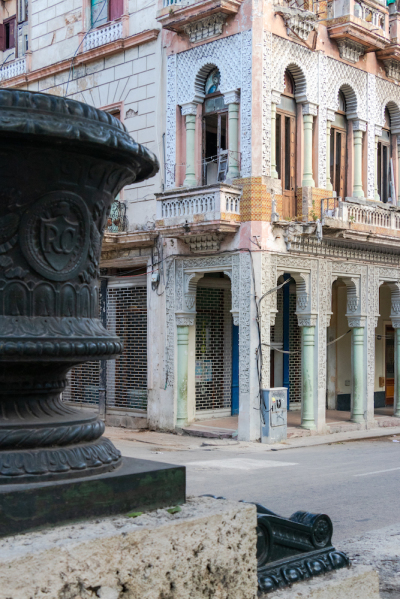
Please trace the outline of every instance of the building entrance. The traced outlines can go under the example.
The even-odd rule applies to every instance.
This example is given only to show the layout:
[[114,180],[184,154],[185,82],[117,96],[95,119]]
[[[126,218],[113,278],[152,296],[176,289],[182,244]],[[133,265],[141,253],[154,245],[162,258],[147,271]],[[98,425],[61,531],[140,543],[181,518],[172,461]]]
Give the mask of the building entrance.
[[390,325],[386,325],[385,328],[385,406],[393,406],[394,402],[394,328]]

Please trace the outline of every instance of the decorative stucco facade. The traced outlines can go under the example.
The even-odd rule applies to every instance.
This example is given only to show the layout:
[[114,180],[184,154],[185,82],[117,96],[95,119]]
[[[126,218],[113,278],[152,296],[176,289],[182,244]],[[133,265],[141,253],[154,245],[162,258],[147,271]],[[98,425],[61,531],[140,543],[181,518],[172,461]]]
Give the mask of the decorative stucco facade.
[[[327,410],[343,410],[356,428],[373,426],[377,408],[400,415],[400,178],[398,140],[400,135],[400,56],[397,39],[398,20],[397,3],[389,8],[380,1],[342,3],[336,0],[304,6],[266,0],[157,0],[146,5],[124,0],[121,14],[115,18],[111,0],[104,0],[110,19],[96,27],[88,0],[76,0],[73,7],[50,0],[29,0],[24,18],[29,43],[26,51],[3,49],[2,85],[63,95],[118,114],[133,136],[159,156],[161,170],[155,179],[124,189],[113,209],[103,243],[101,305],[104,322],[110,322],[110,290],[125,289],[121,314],[136,310],[146,288],[147,305],[141,304],[141,320],[124,321],[131,361],[124,361],[124,376],[117,366],[79,374],[88,394],[69,399],[99,406],[111,423],[171,430],[202,418],[238,414],[238,438],[245,440],[260,439],[260,389],[286,385],[292,410],[299,410],[299,426],[322,433],[327,431]],[[141,321],[148,353],[139,366],[147,371],[147,384],[136,390],[134,331],[131,323]],[[300,391],[294,389],[289,376],[296,363],[301,372]],[[196,305],[201,287],[203,307]],[[214,348],[225,345],[222,358]],[[225,399],[231,387],[231,402]]]

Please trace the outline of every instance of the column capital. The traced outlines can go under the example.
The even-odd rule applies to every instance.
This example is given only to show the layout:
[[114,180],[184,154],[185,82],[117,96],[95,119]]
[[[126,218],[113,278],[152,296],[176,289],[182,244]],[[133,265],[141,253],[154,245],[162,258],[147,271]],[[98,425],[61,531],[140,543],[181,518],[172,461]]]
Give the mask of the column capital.
[[240,94],[239,90],[230,90],[232,91],[225,92],[223,95],[224,99],[224,103],[227,105],[232,104],[239,104],[240,102]]
[[328,122],[332,122],[335,121],[335,111],[330,109],[327,109],[327,120]]
[[316,104],[310,103],[309,102],[307,103],[302,104],[302,111],[303,115],[308,115],[317,116],[318,112],[318,107]]
[[367,122],[363,120],[357,119],[358,120],[353,120],[353,131],[359,131],[366,132],[367,128]]
[[239,311],[237,310],[232,310],[229,312],[231,312],[233,320],[233,324],[236,326],[240,325],[239,324]]
[[365,328],[366,324],[366,316],[347,316],[348,320],[348,324],[349,328]]
[[176,323],[178,327],[184,327],[193,326],[195,323],[196,317],[196,313],[187,313],[179,312],[181,313],[176,313]]
[[296,313],[298,320],[298,326],[301,327],[315,327],[317,323],[317,315],[311,314],[306,314]]
[[182,116],[193,115],[195,116],[197,113],[197,103],[193,102],[188,103],[182,104],[181,108],[181,112]]
[[275,90],[272,90],[271,95],[271,103],[274,104],[280,104],[281,102],[281,93]]
[[382,127],[377,125],[376,124],[374,128],[375,136],[377,137],[381,137],[382,135]]

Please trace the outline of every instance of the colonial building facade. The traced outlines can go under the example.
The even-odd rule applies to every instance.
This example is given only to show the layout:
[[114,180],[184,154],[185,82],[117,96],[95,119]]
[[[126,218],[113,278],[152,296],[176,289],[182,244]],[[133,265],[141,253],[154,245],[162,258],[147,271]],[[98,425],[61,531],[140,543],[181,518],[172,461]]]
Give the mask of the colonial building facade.
[[[134,137],[159,155],[161,169],[156,180],[124,190],[113,207],[103,245],[100,317],[124,339],[124,355],[112,365],[89,366],[75,371],[66,400],[98,405],[112,423],[167,429],[184,426],[198,419],[238,414],[238,438],[245,440],[260,439],[260,390],[272,386],[288,387],[290,408],[298,411],[300,427],[326,433],[328,409],[342,411],[355,428],[373,427],[376,411],[385,409],[400,418],[400,96],[399,14],[396,5],[370,0],[344,3],[339,0],[298,3],[255,0],[167,0],[146,4],[108,0],[88,4],[30,0],[24,11],[25,45],[12,44],[12,32],[20,29],[20,9],[10,0],[4,4],[2,85],[66,95],[118,114]],[[15,8],[14,30],[8,21]]]

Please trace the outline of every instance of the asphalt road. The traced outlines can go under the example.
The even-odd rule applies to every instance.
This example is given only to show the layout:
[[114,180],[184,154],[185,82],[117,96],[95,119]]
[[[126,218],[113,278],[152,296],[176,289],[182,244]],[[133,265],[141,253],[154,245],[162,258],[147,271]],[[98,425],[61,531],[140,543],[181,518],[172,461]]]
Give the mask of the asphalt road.
[[214,494],[237,500],[243,499],[260,503],[279,514],[287,517],[297,510],[326,513],[331,517],[334,527],[334,543],[338,544],[342,540],[400,522],[400,442],[393,442],[393,437],[285,450],[264,452],[247,447],[208,447],[180,445],[179,438],[175,436],[176,445],[158,446],[148,441],[130,442],[127,430],[124,439],[112,438],[124,455],[183,465],[187,467],[187,495]]

